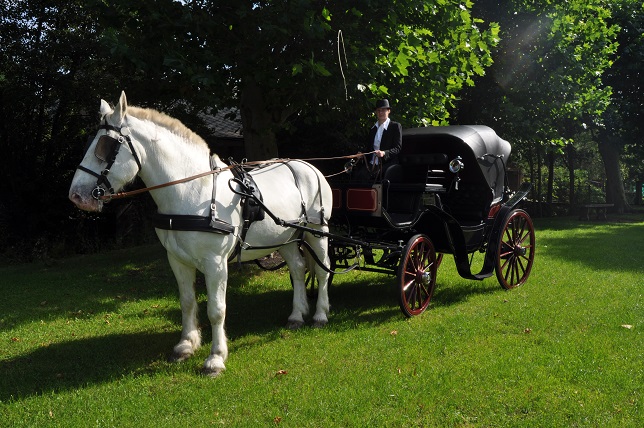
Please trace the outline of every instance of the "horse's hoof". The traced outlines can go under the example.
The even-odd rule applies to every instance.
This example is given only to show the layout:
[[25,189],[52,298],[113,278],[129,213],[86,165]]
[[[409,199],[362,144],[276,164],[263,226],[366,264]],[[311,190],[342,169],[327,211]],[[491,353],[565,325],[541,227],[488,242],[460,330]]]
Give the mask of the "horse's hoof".
[[179,353],[174,353],[168,357],[168,361],[174,363],[176,363],[184,361],[188,359],[193,356],[193,353],[187,352],[181,352]]
[[314,321],[312,325],[313,328],[323,328],[327,325],[328,321],[327,320],[324,320],[320,321]]
[[222,372],[223,374],[224,369],[220,368],[209,368],[203,367],[201,371],[201,373],[205,376],[212,378],[214,378],[218,377]]
[[287,323],[286,328],[290,330],[297,330],[303,327],[304,326],[304,322],[302,321],[293,321],[289,320]]

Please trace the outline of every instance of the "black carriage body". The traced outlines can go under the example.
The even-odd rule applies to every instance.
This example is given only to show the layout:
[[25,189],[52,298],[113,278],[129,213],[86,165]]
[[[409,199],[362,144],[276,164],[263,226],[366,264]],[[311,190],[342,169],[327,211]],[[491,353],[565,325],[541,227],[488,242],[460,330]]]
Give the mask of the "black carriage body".
[[[511,150],[510,145],[487,126],[471,125],[408,129],[403,131],[403,145],[396,164],[389,167],[382,176],[369,182],[345,181],[330,182],[333,194],[332,232],[329,236],[332,268],[357,269],[398,275],[400,308],[406,316],[420,315],[428,306],[436,284],[437,271],[444,254],[452,254],[459,274],[463,278],[481,280],[495,274],[503,289],[518,287],[528,279],[534,259],[535,237],[532,221],[526,212],[515,207],[527,196],[531,186],[528,182],[511,192],[506,185],[506,166]],[[471,272],[471,254],[476,251],[485,252],[483,265],[478,273]]]
[[[438,252],[452,254],[473,252],[485,246],[498,209],[503,201],[505,186],[505,164],[511,152],[510,144],[496,135],[492,129],[484,125],[417,128],[403,131],[403,145],[398,164],[391,166],[382,178],[375,183],[332,182],[334,197],[333,223],[347,228],[349,234],[360,237],[377,246],[388,243],[405,242],[417,232],[429,236]],[[451,161],[463,164],[459,172],[450,171]]]

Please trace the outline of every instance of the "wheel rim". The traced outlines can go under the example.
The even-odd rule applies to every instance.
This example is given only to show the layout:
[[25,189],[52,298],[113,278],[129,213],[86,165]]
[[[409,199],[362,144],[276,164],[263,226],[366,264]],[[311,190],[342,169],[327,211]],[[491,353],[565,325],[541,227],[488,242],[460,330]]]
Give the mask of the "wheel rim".
[[436,255],[434,248],[429,238],[423,235],[417,235],[410,240],[405,250],[399,269],[400,305],[404,314],[409,317],[418,315],[425,311],[430,302],[435,286],[437,266]]
[[531,219],[525,211],[519,210],[515,210],[506,221],[499,244],[496,271],[497,278],[502,286],[507,289],[513,288],[522,285],[527,279],[530,273],[534,259],[535,241],[534,227]]

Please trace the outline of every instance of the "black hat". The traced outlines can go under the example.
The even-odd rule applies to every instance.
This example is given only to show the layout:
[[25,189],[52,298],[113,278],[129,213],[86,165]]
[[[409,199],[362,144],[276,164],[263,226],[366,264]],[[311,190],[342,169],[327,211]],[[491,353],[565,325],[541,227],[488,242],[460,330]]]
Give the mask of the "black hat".
[[383,100],[378,100],[376,103],[375,109],[382,108],[391,109],[388,99],[381,99]]

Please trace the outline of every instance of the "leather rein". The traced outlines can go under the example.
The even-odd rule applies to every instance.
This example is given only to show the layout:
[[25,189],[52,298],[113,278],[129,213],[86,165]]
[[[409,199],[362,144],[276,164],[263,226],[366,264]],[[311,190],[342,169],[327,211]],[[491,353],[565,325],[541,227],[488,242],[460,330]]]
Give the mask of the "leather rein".
[[[129,191],[99,195],[97,199],[108,202],[114,199],[120,199],[163,188],[168,187],[187,182],[235,168],[237,166],[233,165],[220,168],[218,168],[191,176],[157,185]],[[318,158],[296,159],[303,161],[326,160],[350,159],[353,165],[345,167],[339,174],[349,171],[353,166],[354,159],[367,155],[374,152],[368,153],[358,153],[353,155],[349,155],[337,157]],[[285,158],[262,161],[256,161],[244,162],[240,164],[242,167],[251,166],[257,166],[280,163],[286,163],[295,159]],[[79,168],[85,171],[85,168]]]
[[141,162],[130,137],[130,129],[126,126],[119,128],[103,122],[98,128],[119,133],[117,138],[106,135],[99,137],[97,148],[103,138],[109,151],[100,155],[95,151],[96,157],[105,162],[107,166],[99,173],[80,165],[76,168],[97,178],[96,186],[92,192],[92,197],[97,200],[108,202],[114,199],[120,199],[155,190],[187,182],[235,168],[250,166],[258,166],[279,163],[287,163],[292,160],[310,161],[319,160],[328,160],[347,159],[351,161],[346,163],[343,171],[326,177],[330,177],[350,171],[357,162],[355,158],[361,158],[374,152],[356,154],[337,157],[298,159],[283,158],[264,161],[258,161],[244,162],[222,168],[214,167],[209,171],[161,184],[129,191],[115,193],[113,187],[107,177],[114,162],[121,146],[126,142],[134,158],[140,172]]

